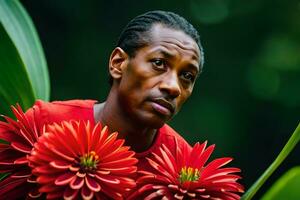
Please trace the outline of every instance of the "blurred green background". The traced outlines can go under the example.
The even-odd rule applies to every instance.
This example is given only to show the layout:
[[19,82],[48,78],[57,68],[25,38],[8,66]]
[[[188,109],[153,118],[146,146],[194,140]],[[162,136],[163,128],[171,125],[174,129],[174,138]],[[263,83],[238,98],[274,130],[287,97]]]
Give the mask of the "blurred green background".
[[[243,183],[247,188],[257,179],[276,157],[299,122],[300,110],[300,0],[263,0],[242,1],[234,0],[182,0],[122,1],[111,0],[107,1],[93,0],[95,1],[22,0],[38,31],[48,63],[51,82],[51,100],[84,99],[96,99],[100,101],[104,101],[109,90],[107,74],[107,65],[109,56],[114,47],[120,32],[130,19],[144,12],[157,9],[173,11],[185,17],[196,27],[200,34],[205,52],[205,63],[204,70],[197,82],[192,96],[180,112],[170,124],[192,144],[198,141],[208,140],[209,144],[217,144],[213,157],[230,156],[234,158],[232,165],[242,168]],[[300,165],[300,147],[298,146],[271,178],[267,182],[259,193],[258,197],[285,171],[295,165]]]

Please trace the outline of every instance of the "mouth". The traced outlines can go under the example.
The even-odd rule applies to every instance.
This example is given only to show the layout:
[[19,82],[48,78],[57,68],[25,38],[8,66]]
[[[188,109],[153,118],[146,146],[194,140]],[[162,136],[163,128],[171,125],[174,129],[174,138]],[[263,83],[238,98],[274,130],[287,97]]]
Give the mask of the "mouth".
[[163,115],[169,116],[173,115],[173,114],[175,111],[175,106],[171,103],[163,98],[154,98],[156,99],[152,99],[152,106],[154,110]]

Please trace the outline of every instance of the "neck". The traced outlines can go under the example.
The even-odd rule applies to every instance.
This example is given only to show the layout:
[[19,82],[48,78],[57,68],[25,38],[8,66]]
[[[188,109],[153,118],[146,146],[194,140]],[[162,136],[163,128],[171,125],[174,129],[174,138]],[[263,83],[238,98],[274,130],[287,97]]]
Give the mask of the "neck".
[[137,152],[142,152],[147,150],[152,144],[154,140],[157,130],[149,127],[143,126],[129,118],[124,111],[117,101],[117,98],[110,94],[108,97],[106,102],[99,104],[95,105],[94,112],[95,123],[100,122],[104,126],[108,126],[110,132],[118,132],[118,137],[125,140],[125,145],[131,146],[131,149]]

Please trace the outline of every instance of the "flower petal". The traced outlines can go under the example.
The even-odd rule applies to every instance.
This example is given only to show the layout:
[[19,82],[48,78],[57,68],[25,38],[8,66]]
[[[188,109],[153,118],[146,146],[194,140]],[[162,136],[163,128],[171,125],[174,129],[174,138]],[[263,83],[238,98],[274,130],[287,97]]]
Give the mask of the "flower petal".
[[165,190],[159,189],[161,190],[157,190],[151,193],[147,196],[143,199],[145,200],[151,200],[164,195],[166,192]]
[[23,143],[17,142],[12,142],[11,144],[12,148],[13,148],[21,152],[28,154],[31,152],[32,147],[27,145]]
[[28,162],[28,160],[26,156],[22,156],[24,157],[21,157],[15,160],[14,163],[15,164],[27,164]]
[[29,168],[26,170],[19,171],[11,175],[11,178],[27,178],[31,176],[31,172]]
[[93,198],[94,194],[95,193],[88,188],[86,187],[88,186],[84,186],[81,190],[81,197],[86,200],[89,200]]
[[70,187],[75,190],[77,190],[81,188],[82,188],[82,187],[84,184],[84,178],[76,176],[76,178],[72,179],[70,183]]
[[[141,175],[137,180],[137,190],[131,194],[128,199],[132,200],[137,199],[157,199],[158,196],[161,199],[214,199],[235,200],[240,198],[239,193],[243,192],[243,186],[236,182],[242,177],[231,173],[241,172],[239,168],[221,168],[232,160],[231,158],[222,158],[214,160],[206,166],[204,166],[214,149],[214,144],[205,149],[207,142],[201,144],[197,143],[192,149],[186,145],[180,145],[175,138],[176,150],[172,153],[168,147],[162,144],[158,153],[154,152],[152,153],[153,157],[149,158],[146,158],[151,168],[143,171],[137,171]],[[180,176],[185,176],[186,173],[187,179],[179,179]],[[194,179],[189,179],[192,175]]]
[[50,162],[50,166],[51,166],[57,169],[69,169],[71,167],[70,163],[63,161],[56,161],[58,160]]
[[99,192],[101,189],[101,187],[99,183],[92,178],[88,176],[86,176],[85,179],[86,186],[91,190],[95,192]]
[[96,178],[100,181],[102,181],[106,183],[115,184],[120,184],[120,179],[119,181],[116,177],[107,175],[101,176],[103,175],[97,175],[96,173],[95,178]]
[[[66,198],[73,198],[75,194],[73,190],[80,192],[80,197],[78,197],[79,192],[75,198],[81,198],[86,199],[104,197],[111,197],[114,199],[123,199],[123,196],[132,188],[136,186],[135,181],[130,177],[136,172],[137,168],[135,165],[138,161],[134,157],[134,151],[129,151],[129,147],[122,146],[124,141],[117,139],[117,133],[109,134],[107,128],[101,129],[100,125],[95,126],[91,123],[87,123],[84,121],[72,121],[68,122],[64,121],[59,124],[48,125],[44,134],[39,139],[29,157],[29,166],[33,168],[32,173],[38,177],[37,181],[42,185],[41,188],[48,189],[52,188],[53,190],[46,192],[47,197],[54,197],[59,199]],[[100,154],[97,149],[101,150]],[[58,192],[57,196],[54,191]]]
[[42,196],[42,195],[41,191],[40,193],[37,187],[35,188],[33,188],[28,194],[28,196],[32,198],[32,199],[36,199]]
[[58,185],[64,185],[69,184],[72,180],[76,178],[76,177],[73,173],[69,172],[67,172],[61,175],[57,178],[56,177],[55,184]]
[[76,199],[77,195],[79,190],[75,189],[71,189],[70,187],[67,187],[63,194],[64,199],[67,200],[71,200]]

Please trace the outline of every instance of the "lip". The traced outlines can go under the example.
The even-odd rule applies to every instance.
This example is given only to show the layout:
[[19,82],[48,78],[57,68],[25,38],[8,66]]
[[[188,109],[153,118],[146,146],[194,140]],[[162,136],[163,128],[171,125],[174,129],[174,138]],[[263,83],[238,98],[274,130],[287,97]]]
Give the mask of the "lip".
[[155,110],[160,113],[164,115],[171,115],[173,114],[175,110],[175,106],[171,103],[163,98],[154,98],[156,99],[152,99],[153,104],[152,105]]

